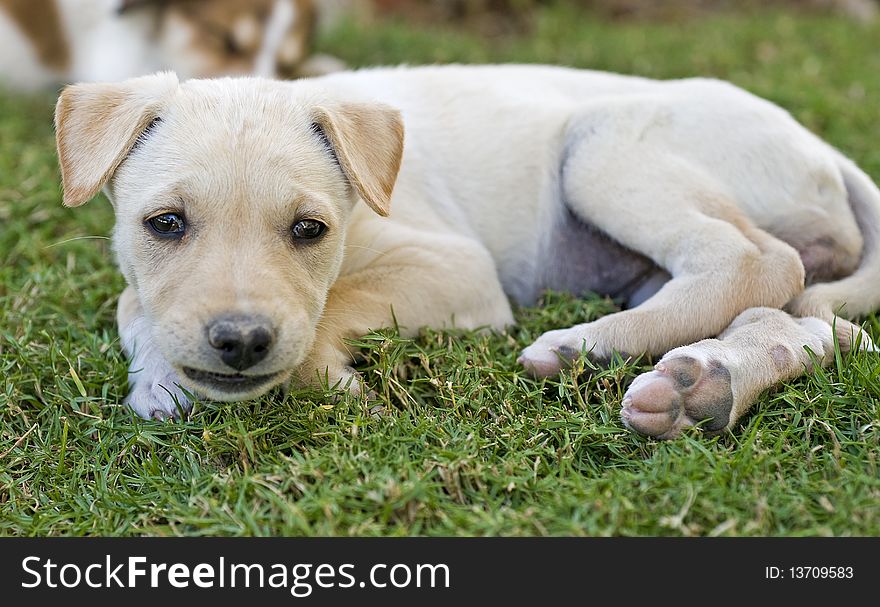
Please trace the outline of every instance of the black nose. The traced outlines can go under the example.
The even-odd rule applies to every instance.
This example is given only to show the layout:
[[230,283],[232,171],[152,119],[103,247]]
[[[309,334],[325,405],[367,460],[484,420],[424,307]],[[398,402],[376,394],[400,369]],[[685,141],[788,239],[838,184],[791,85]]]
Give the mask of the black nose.
[[269,322],[265,319],[259,317],[239,315],[231,315],[218,318],[210,323],[207,328],[208,342],[217,350],[222,361],[230,367],[239,371],[252,367],[265,358],[271,349],[274,340],[273,331]]

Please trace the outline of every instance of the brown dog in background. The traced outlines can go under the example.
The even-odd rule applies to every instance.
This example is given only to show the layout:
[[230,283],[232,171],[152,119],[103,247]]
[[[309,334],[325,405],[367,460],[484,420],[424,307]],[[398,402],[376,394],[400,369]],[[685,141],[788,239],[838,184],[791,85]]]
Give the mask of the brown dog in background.
[[71,81],[114,81],[167,69],[175,70],[181,78],[241,75],[289,78],[322,74],[341,69],[342,63],[332,57],[311,54],[319,7],[315,0],[0,0],[0,83],[17,90],[33,90]]

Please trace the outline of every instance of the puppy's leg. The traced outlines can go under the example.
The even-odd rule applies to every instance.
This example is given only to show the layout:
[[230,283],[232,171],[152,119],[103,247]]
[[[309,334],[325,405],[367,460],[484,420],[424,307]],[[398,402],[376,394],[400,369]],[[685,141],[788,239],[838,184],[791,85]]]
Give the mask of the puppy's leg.
[[755,306],[781,307],[803,290],[804,269],[797,250],[753,225],[711,179],[689,166],[680,166],[665,156],[648,155],[642,159],[634,151],[632,157],[642,165],[629,165],[630,158],[610,158],[624,164],[624,168],[585,164],[570,160],[566,165],[564,189],[567,202],[574,213],[626,246],[648,256],[673,276],[659,291],[639,306],[570,328],[547,332],[524,351],[519,361],[535,376],[548,376],[556,373],[585,349],[598,359],[607,359],[613,351],[629,354],[661,354],[672,348],[718,334],[742,311]]
[[595,321],[560,330],[549,331],[522,352],[520,363],[536,376],[548,376],[557,373],[584,350],[599,360],[609,359],[613,351],[635,355],[643,353],[658,355],[674,347],[718,334],[743,310],[757,306],[781,307],[803,288],[804,270],[796,251],[786,244],[753,227],[743,230],[730,223],[704,216],[690,218],[680,236],[680,249],[670,267],[673,277],[659,291],[639,306],[603,317]]
[[[824,365],[834,359],[834,331],[829,323],[814,317],[795,318],[780,310],[768,308],[752,308],[744,312],[716,339],[708,339],[669,351],[657,364],[654,370],[636,377],[626,392],[622,404],[621,418],[626,426],[642,434],[667,439],[677,437],[684,428],[700,423],[704,430],[715,432],[731,428],[750,407],[759,394],[772,385],[797,377],[810,368],[813,362],[806,348],[812,352],[816,361]],[[847,336],[835,325],[842,346]]]
[[352,367],[353,355],[344,340],[363,336],[372,330],[397,324],[404,336],[413,336],[424,326],[438,327],[451,326],[467,329],[485,327],[499,329],[513,323],[511,309],[497,277],[494,262],[486,249],[475,241],[455,236],[417,232],[402,228],[393,235],[376,241],[396,241],[391,247],[375,254],[369,262],[360,264],[358,269],[337,279],[330,292],[311,353],[297,371],[295,379],[300,383],[313,385],[326,382],[331,386],[338,385],[358,393],[361,385]]
[[129,406],[141,417],[158,419],[175,418],[192,409],[192,403],[180,387],[178,376],[153,343],[149,326],[134,289],[129,285],[121,295],[118,305],[117,318],[123,350],[130,359],[128,380],[130,391],[124,402]]

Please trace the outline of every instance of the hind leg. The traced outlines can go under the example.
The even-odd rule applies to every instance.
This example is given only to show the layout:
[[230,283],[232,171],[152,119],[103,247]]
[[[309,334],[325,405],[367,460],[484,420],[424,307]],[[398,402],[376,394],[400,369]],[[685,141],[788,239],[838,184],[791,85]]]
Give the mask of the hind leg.
[[659,355],[675,347],[720,334],[738,314],[749,308],[763,306],[780,308],[803,290],[804,268],[796,249],[752,224],[725,192],[724,187],[699,170],[668,155],[633,147],[630,154],[610,156],[610,166],[578,160],[577,154],[565,164],[565,197],[573,212],[625,246],[647,256],[673,276],[655,295],[636,307],[583,324],[547,332],[523,351],[519,362],[536,377],[556,374],[583,351],[600,360],[609,358],[613,351],[634,355],[644,353]]
[[[686,427],[699,424],[705,431],[716,432],[731,428],[750,407],[762,391],[776,384],[801,375],[813,365],[808,349],[823,366],[834,358],[834,331],[831,324],[815,317],[795,318],[780,310],[768,308],[752,308],[744,312],[716,339],[708,339],[672,350],[659,361],[653,370],[636,377],[626,392],[622,404],[621,418],[627,427],[645,435],[666,439],[677,437]],[[842,346],[850,335],[842,327],[835,325]]]

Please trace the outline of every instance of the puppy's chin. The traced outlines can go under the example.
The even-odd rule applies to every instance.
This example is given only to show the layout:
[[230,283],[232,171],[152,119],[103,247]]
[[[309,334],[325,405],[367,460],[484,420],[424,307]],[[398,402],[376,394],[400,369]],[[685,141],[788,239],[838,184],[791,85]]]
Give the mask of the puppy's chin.
[[291,371],[284,371],[263,375],[227,374],[206,371],[179,365],[176,369],[184,387],[201,396],[218,401],[236,401],[249,400],[263,395],[273,388],[289,380]]

